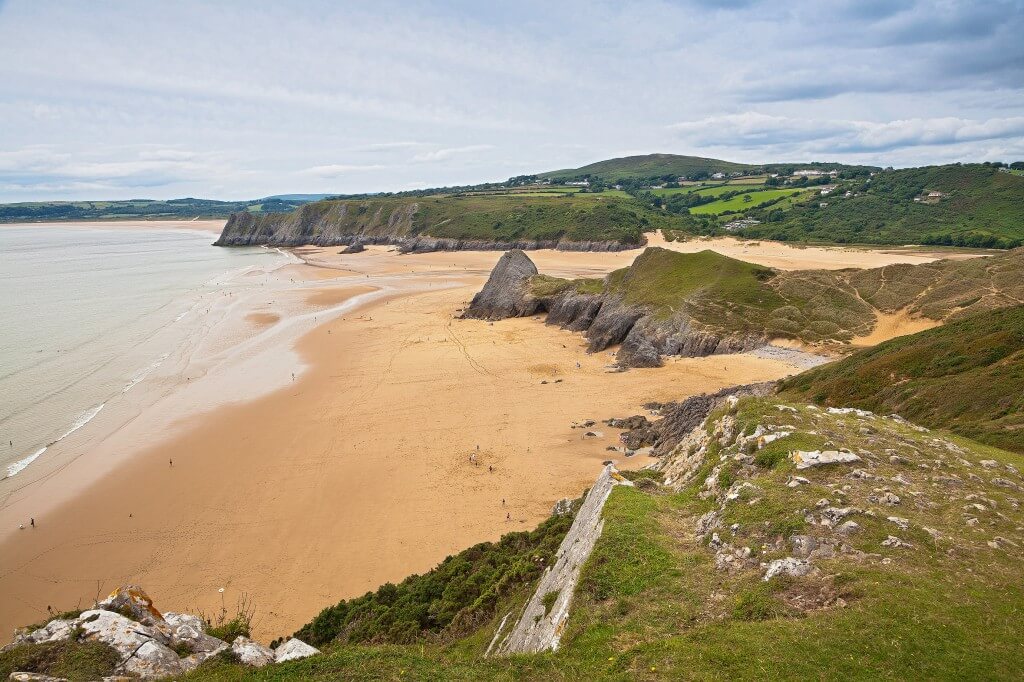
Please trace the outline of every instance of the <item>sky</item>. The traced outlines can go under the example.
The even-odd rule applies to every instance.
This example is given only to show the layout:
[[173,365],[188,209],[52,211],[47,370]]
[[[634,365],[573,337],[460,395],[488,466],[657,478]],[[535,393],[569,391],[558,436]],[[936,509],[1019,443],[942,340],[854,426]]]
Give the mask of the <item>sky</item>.
[[763,2],[757,0],[436,2],[242,1],[0,0],[0,201],[198,197],[242,200],[283,193],[345,193],[391,191],[502,180],[514,175],[571,167],[607,158],[655,152],[689,154],[742,162],[839,161],[898,167],[959,161],[1024,160],[1024,0],[851,0]]

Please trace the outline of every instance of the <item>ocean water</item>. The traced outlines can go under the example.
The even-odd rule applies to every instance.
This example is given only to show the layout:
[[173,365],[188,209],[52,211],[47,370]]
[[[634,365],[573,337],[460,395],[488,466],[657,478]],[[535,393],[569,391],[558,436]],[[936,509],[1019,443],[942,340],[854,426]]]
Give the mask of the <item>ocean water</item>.
[[0,479],[20,475],[52,446],[90,424],[111,399],[135,389],[174,351],[175,328],[204,295],[222,286],[225,280],[255,265],[283,257],[280,253],[260,248],[222,248],[210,246],[215,237],[210,232],[166,229],[102,229],[45,226],[0,228]]

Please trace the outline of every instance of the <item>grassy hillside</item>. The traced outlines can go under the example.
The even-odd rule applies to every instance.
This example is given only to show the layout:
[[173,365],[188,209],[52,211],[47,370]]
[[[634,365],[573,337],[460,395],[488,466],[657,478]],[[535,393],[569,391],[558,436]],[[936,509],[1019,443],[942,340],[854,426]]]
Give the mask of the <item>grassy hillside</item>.
[[[968,164],[881,171],[865,182],[859,179],[841,182],[837,190],[826,197],[815,195],[783,212],[772,207],[755,214],[764,224],[742,230],[744,236],[796,241],[895,244],[931,244],[1010,248],[1024,243],[1024,178],[982,164]],[[941,192],[941,198],[927,199],[928,192]],[[844,197],[847,190],[856,196]]]
[[612,182],[619,179],[636,178],[647,178],[671,175],[677,176],[688,176],[699,170],[709,173],[721,172],[725,173],[750,171],[758,167],[709,158],[666,154],[650,154],[611,159],[597,162],[573,169],[565,169],[541,173],[538,177],[556,180],[589,176]]
[[19,222],[79,220],[176,219],[209,218],[225,218],[232,213],[243,211],[258,213],[290,211],[311,200],[301,195],[237,202],[230,202],[190,198],[167,200],[87,201],[74,202],[70,201],[34,202],[0,204],[0,222]]
[[644,232],[676,224],[673,217],[660,214],[628,199],[610,198],[592,195],[577,195],[561,197],[536,197],[516,195],[494,195],[490,196],[462,196],[426,198],[419,201],[419,209],[414,219],[414,232],[435,237],[504,241],[531,240],[614,241],[627,244],[642,244]]
[[1024,306],[980,314],[911,336],[901,337],[788,380],[783,386],[790,395],[828,405],[854,406],[876,412],[895,413],[928,427],[946,428],[979,441],[1024,454]]
[[[463,679],[467,680],[870,679],[1016,679],[1023,642],[1024,584],[1021,579],[1024,513],[1011,502],[1016,493],[999,482],[1024,483],[1018,472],[1024,458],[962,439],[918,430],[903,422],[878,417],[834,414],[799,403],[767,399],[746,399],[711,416],[700,452],[679,485],[662,486],[656,473],[642,487],[615,487],[604,510],[604,531],[584,568],[558,652],[497,659],[482,657],[505,609],[467,635],[450,642],[420,641],[413,644],[352,644],[341,639],[325,645],[321,656],[253,671],[223,660],[210,661],[185,678],[191,680]],[[796,471],[789,450],[819,446],[828,441],[861,454],[865,462]],[[764,578],[768,562],[802,553],[809,552],[807,575]],[[751,434],[757,429],[790,434],[764,446]],[[830,513],[855,524],[842,532]],[[790,486],[796,474],[807,482]]]
[[680,229],[688,217],[663,214],[631,199],[592,194],[533,195],[522,193],[491,193],[409,198],[389,197],[358,199],[333,199],[307,204],[290,213],[253,216],[244,213],[233,216],[225,227],[221,240],[226,244],[275,244],[336,243],[344,237],[358,236],[395,239],[418,236],[487,242],[541,241],[614,242],[624,245],[641,245],[644,232],[662,229]]

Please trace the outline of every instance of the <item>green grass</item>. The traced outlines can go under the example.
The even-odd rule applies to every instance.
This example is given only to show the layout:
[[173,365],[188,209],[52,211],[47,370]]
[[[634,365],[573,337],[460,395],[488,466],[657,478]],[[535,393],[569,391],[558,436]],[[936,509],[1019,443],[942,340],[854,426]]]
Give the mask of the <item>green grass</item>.
[[104,676],[112,675],[120,657],[112,647],[99,642],[87,642],[83,643],[73,640],[38,644],[20,645],[0,654],[0,679],[6,680],[12,672],[32,672],[70,680],[73,682],[97,680]]
[[594,279],[582,278],[571,280],[564,279],[542,274],[538,274],[531,279],[530,286],[530,292],[534,297],[543,298],[557,295],[570,286],[579,294],[600,294],[604,288],[604,281],[600,279]]
[[914,335],[897,338],[788,380],[783,386],[790,394],[828,405],[854,406],[878,412],[895,412],[924,426],[948,428],[967,437],[1002,448],[1024,453],[1024,306],[980,314]]
[[[756,208],[772,201],[799,194],[802,190],[785,189],[783,190],[772,190],[754,191],[728,199],[694,207],[690,209],[691,213],[698,215],[719,215],[729,212],[741,212]],[[746,196],[750,197],[751,201],[745,201]]]
[[343,235],[379,236],[393,238],[420,236],[466,240],[511,242],[540,241],[614,242],[625,245],[640,245],[645,232],[678,226],[681,218],[651,209],[631,199],[601,194],[575,193],[571,195],[528,192],[494,192],[486,193],[410,198],[334,199],[310,203],[289,214],[235,215],[225,227],[225,237],[235,243],[272,243],[297,244],[336,239]]

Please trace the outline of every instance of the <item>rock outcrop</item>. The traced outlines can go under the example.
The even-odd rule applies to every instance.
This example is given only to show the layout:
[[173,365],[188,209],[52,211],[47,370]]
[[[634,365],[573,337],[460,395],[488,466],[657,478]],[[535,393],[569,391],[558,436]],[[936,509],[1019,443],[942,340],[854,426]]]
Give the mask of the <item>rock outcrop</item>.
[[506,253],[495,267],[484,289],[476,295],[463,317],[493,320],[547,313],[546,323],[583,333],[588,341],[588,352],[595,353],[620,344],[615,359],[620,367],[656,367],[662,365],[662,356],[670,355],[690,357],[743,352],[765,345],[767,338],[764,334],[724,334],[702,329],[683,311],[670,315],[659,315],[649,306],[627,302],[621,293],[606,285],[601,293],[582,292],[571,283],[551,293],[535,293],[532,284],[537,273],[536,266],[521,249]]
[[538,583],[537,588],[518,619],[505,634],[504,629],[508,616],[503,619],[488,648],[488,655],[493,651],[498,655],[542,652],[557,649],[569,615],[569,609],[582,567],[589,557],[603,529],[602,510],[613,487],[618,484],[633,485],[617,472],[613,465],[607,465],[586,496],[569,530],[557,551],[554,564],[546,569]]
[[532,315],[539,307],[539,302],[532,298],[529,292],[531,278],[538,274],[537,268],[522,250],[512,250],[503,254],[496,265],[483,289],[475,295],[468,309],[463,313],[463,317],[490,320],[497,320]]
[[[274,651],[243,636],[237,636],[231,644],[206,633],[206,622],[196,616],[177,613],[160,614],[141,587],[130,585],[119,588],[108,597],[74,618],[54,619],[33,630],[24,629],[16,632],[14,642],[1,650],[6,651],[19,647],[75,639],[81,642],[101,642],[115,651],[119,658],[115,672],[132,678],[157,679],[185,674],[212,657],[227,651],[241,662],[254,667],[316,655],[318,650],[296,639],[290,640]],[[47,679],[32,672],[18,672],[18,679]]]

